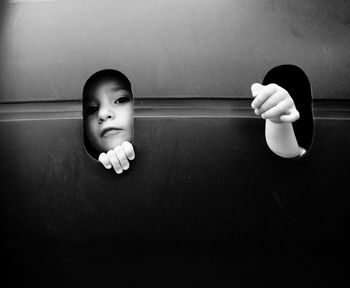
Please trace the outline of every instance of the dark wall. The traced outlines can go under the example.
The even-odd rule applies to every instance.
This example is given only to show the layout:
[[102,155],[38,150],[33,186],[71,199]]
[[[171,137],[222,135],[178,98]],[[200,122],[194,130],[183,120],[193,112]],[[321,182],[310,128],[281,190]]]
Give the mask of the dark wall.
[[131,165],[131,169],[122,175],[117,175],[90,158],[83,148],[81,118],[56,116],[53,112],[51,119],[43,112],[13,117],[4,114],[0,123],[1,219],[1,254],[6,264],[5,278],[16,284],[21,283],[57,287],[75,287],[79,285],[105,285],[108,281],[119,285],[124,281],[131,286],[147,283],[157,287],[185,287],[221,285],[241,285],[245,287],[264,287],[268,285],[294,287],[301,281],[311,286],[330,287],[344,280],[348,249],[345,233],[347,227],[346,214],[349,195],[347,187],[350,137],[348,115],[341,114],[316,115],[314,144],[306,156],[292,160],[281,159],[269,151],[264,140],[264,122],[247,114],[242,115],[241,109],[226,110],[224,104],[219,110],[192,109],[185,113],[169,108],[155,112],[143,110],[137,112],[135,120],[135,140],[136,158]]
[[232,1],[226,0],[210,1],[200,0],[160,1],[156,0],[146,1],[101,1],[64,0],[60,1],[11,1],[1,10],[2,34],[0,61],[0,101],[14,101],[80,99],[82,85],[93,72],[108,67],[118,68],[131,77],[136,97],[150,96],[161,97],[182,95],[189,96],[194,95],[216,97],[222,96],[237,97],[250,97],[250,84],[256,81],[261,81],[268,70],[277,65],[291,63],[301,67],[309,77],[314,89],[314,98],[348,98],[350,90],[348,79],[350,63],[350,27],[349,22],[350,2],[346,0],[329,1],[280,1],[270,0]]

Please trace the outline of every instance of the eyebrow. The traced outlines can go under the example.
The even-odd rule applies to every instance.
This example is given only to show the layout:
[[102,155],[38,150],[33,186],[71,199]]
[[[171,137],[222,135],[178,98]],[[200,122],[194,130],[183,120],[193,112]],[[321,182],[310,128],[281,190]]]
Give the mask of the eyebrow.
[[[112,87],[109,90],[109,91],[114,92],[122,91],[123,90],[129,93],[131,92],[126,87],[117,85]],[[84,108],[86,106],[95,104],[97,100],[95,98],[94,93],[93,95],[89,95],[91,96],[86,100],[84,106],[83,104]]]
[[112,87],[110,90],[113,92],[117,92],[121,90],[129,91],[128,90],[128,89],[122,86],[114,86],[116,87]]

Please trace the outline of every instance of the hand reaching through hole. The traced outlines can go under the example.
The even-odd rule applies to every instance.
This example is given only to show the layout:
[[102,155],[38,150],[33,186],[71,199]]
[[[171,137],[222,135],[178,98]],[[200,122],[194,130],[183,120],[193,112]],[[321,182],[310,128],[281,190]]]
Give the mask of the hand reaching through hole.
[[130,165],[129,161],[134,160],[135,158],[135,153],[132,144],[126,141],[106,153],[102,152],[99,156],[98,161],[101,162],[106,169],[111,169],[113,166],[113,168],[117,174],[121,174],[124,171],[129,169]]
[[276,84],[269,84],[265,86],[258,83],[254,83],[251,87],[252,94],[254,98],[251,105],[256,115],[260,116],[264,119],[268,119],[273,122],[278,123],[290,123],[294,122],[299,119],[300,116],[298,111],[295,106],[293,99],[285,89],[281,87]]

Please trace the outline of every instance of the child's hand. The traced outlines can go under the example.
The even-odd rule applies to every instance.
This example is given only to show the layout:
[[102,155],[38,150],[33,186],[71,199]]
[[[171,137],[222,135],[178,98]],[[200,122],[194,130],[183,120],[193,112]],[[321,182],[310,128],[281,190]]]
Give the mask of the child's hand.
[[102,153],[100,154],[98,159],[103,165],[106,169],[109,169],[113,167],[115,171],[117,174],[121,174],[123,171],[128,169],[130,165],[128,160],[133,160],[135,157],[135,153],[132,144],[126,141],[119,145],[113,149],[108,151],[107,153]]
[[265,86],[258,83],[254,83],[251,87],[252,94],[255,99],[253,101],[251,105],[256,115],[260,115],[264,119],[268,119],[276,123],[291,123],[299,119],[299,113],[295,106],[294,102],[292,98],[286,90],[276,84],[269,84]]

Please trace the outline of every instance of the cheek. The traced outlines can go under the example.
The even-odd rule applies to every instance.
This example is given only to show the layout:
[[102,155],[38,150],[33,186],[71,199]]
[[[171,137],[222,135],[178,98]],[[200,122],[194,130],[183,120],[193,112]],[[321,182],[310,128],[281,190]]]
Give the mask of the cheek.
[[118,116],[119,123],[121,123],[125,129],[131,130],[133,127],[133,109],[130,107],[126,108],[128,109],[123,109],[123,110],[119,112],[119,118]]
[[92,144],[96,143],[98,137],[97,132],[98,134],[96,125],[93,120],[94,119],[89,119],[86,121],[85,128],[85,132],[87,137],[91,143]]

